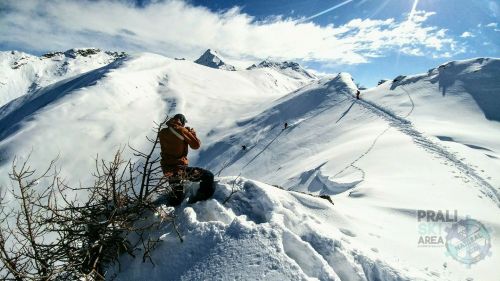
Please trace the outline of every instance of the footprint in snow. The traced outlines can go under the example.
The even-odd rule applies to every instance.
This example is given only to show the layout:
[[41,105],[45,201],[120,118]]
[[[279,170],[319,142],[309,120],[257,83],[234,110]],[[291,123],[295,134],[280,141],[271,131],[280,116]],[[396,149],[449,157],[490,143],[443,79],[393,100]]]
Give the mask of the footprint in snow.
[[356,237],[356,235],[351,231],[347,229],[340,228],[339,230],[344,234],[351,237]]

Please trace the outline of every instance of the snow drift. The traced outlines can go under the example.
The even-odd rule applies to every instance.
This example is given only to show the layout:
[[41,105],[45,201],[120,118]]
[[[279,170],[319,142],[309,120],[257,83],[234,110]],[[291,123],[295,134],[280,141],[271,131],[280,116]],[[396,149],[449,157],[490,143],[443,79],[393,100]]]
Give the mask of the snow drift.
[[[185,203],[176,209],[177,223],[184,242],[180,242],[170,223],[166,223],[163,227],[152,233],[150,238],[163,240],[160,247],[151,256],[156,265],[125,257],[120,262],[127,265],[116,277],[120,280],[194,280],[374,280],[434,280],[431,273],[408,270],[395,270],[388,264],[380,260],[377,251],[369,250],[364,253],[359,250],[364,247],[356,244],[356,235],[348,230],[350,226],[349,217],[338,213],[333,205],[326,200],[297,192],[290,192],[258,182],[242,178],[226,177],[220,179],[213,199],[190,206]],[[234,189],[238,190],[225,205],[222,204]]]

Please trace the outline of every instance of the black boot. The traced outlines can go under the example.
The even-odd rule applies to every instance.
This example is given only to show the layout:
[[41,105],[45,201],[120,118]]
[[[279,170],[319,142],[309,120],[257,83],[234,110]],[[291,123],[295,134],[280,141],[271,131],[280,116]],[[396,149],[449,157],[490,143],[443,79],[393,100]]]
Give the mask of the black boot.
[[194,203],[200,201],[209,199],[214,193],[215,189],[214,182],[214,176],[210,171],[202,169],[200,169],[201,174],[200,181],[200,187],[195,195],[191,198],[190,199],[188,203]]

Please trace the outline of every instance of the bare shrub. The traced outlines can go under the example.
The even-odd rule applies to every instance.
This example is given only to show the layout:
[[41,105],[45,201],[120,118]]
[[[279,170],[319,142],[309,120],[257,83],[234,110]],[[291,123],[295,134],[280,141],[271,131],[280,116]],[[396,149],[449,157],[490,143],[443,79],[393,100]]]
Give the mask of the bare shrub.
[[[174,219],[172,214],[163,212],[158,219],[152,215],[157,211],[158,197],[169,193],[171,187],[161,171],[159,154],[157,153],[158,137],[154,139],[148,139],[151,143],[151,149],[145,153],[131,147],[138,161],[123,160],[123,149],[117,151],[112,161],[107,161],[97,158],[94,175],[94,183],[89,187],[72,187],[65,183],[52,161],[44,172],[39,174],[25,162],[20,166],[14,161],[10,175],[13,185],[10,191],[12,202],[4,202],[0,207],[0,279],[5,280],[100,280],[113,277],[107,273],[107,268],[118,260],[119,255],[126,254],[135,257],[142,252],[142,260],[153,262],[149,255],[159,242],[158,238],[150,238],[148,233],[164,221]],[[156,133],[160,132],[163,122],[155,127]]]

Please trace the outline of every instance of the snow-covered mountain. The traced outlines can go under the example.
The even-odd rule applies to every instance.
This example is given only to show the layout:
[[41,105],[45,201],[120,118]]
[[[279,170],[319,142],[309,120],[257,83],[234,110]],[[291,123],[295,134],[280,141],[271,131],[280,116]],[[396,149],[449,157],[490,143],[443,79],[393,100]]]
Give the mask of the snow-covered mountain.
[[231,71],[235,71],[236,69],[235,67],[231,65],[226,63],[222,57],[217,51],[210,49],[207,50],[194,62],[211,68],[226,70]]
[[[203,142],[201,150],[190,154],[191,164],[208,168],[219,174],[216,194],[210,200],[192,205],[183,204],[175,210],[180,233],[184,236],[184,243],[180,243],[169,222],[150,235],[164,241],[151,255],[156,266],[123,256],[119,280],[375,280],[496,280],[500,258],[499,190],[500,148],[500,125],[498,115],[500,59],[479,59],[449,63],[423,74],[401,78],[361,92],[361,101],[353,97],[357,89],[349,73],[342,73],[333,78],[314,79],[305,75],[292,76],[279,65],[262,66],[240,71],[216,71],[189,61],[175,60],[152,54],[137,54],[119,58],[101,67],[31,91],[0,108],[0,173],[7,176],[13,156],[24,157],[31,153],[31,166],[43,168],[52,159],[59,154],[59,164],[68,184],[90,181],[95,155],[109,159],[116,150],[128,143],[139,149],[146,149],[153,121],[161,120],[168,114],[183,112]],[[490,238],[489,256],[468,267],[449,256],[445,247],[424,247],[419,244],[422,228],[416,217],[419,210],[456,210],[460,219],[468,217],[478,220],[488,227]],[[444,224],[442,228],[428,230],[446,236]],[[9,186],[9,179],[3,175],[0,186]],[[313,195],[329,195],[335,205],[324,199]],[[223,204],[233,189],[238,190]]]
[[302,67],[296,62],[286,61],[281,62],[265,60],[257,64],[259,65],[254,64],[247,68],[249,70],[260,68],[273,68],[279,71],[298,78],[303,77],[307,77],[313,79],[317,78],[315,75],[309,72]]
[[[265,104],[298,88],[311,81],[307,79],[298,80],[270,69],[260,69],[252,71],[216,71],[188,61],[176,60],[152,54],[137,54],[116,59],[111,63],[90,71],[73,76],[33,91],[14,100],[0,108],[0,171],[4,174],[8,173],[11,160],[16,156],[26,156],[33,150],[31,158],[36,166],[44,165],[51,158],[60,155],[69,182],[77,182],[88,177],[95,155],[110,156],[122,145],[130,143],[140,148],[147,144],[145,137],[154,125],[152,121],[160,121],[168,114],[184,112],[202,137],[205,143],[210,143],[210,133],[216,125],[233,125],[242,116],[250,116],[260,110]],[[30,73],[31,68],[21,68],[19,77],[23,77],[23,71]],[[6,186],[7,178],[2,176],[0,186]]]
[[31,93],[46,86],[70,77],[107,65],[118,58],[125,56],[125,53],[107,52],[92,48],[84,49],[73,49],[62,52],[54,52],[45,54],[39,57],[16,51],[6,52],[0,52],[0,107],[13,99],[14,99],[27,93]]
[[[498,78],[500,60],[479,59],[468,61],[454,62],[425,74],[408,77],[362,92],[360,101],[354,98],[356,87],[348,74],[342,74],[332,80],[320,80],[278,100],[268,109],[252,118],[244,120],[225,137],[200,154],[203,165],[228,176],[241,175],[287,189],[314,194],[331,195],[335,203],[334,210],[343,217],[322,222],[324,228],[340,230],[345,235],[340,240],[333,234],[326,236],[343,246],[332,246],[327,251],[304,238],[320,255],[322,250],[331,253],[349,248],[346,260],[361,258],[369,264],[360,280],[461,280],[465,277],[488,281],[497,271],[488,268],[497,258],[493,255],[470,269],[448,257],[444,248],[427,248],[417,245],[422,231],[416,218],[417,210],[457,210],[461,218],[470,217],[489,225],[492,235],[491,254],[499,251],[499,206],[500,178],[497,172],[500,168],[499,151],[500,123],[494,120],[494,113],[482,104],[498,104],[500,82]],[[398,261],[389,265],[365,258]],[[446,236],[445,227],[428,231]],[[331,259],[331,267],[343,262],[344,258]],[[410,273],[403,269],[409,265],[418,272]],[[285,225],[296,225],[299,221],[285,221]],[[240,144],[249,148],[245,151],[241,151]],[[366,267],[363,262],[351,264]],[[298,231],[299,237],[308,235]],[[283,130],[285,121],[289,127]],[[369,245],[373,248],[360,250]]]

